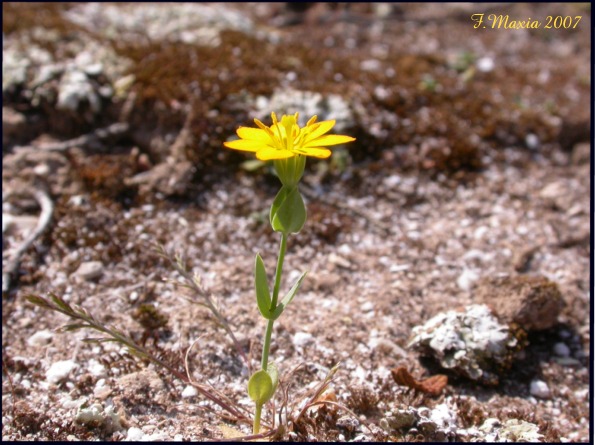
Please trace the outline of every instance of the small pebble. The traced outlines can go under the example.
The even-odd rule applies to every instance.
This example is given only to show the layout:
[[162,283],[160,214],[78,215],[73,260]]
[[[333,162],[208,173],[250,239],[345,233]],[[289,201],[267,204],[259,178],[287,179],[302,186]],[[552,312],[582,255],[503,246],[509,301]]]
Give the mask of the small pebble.
[[542,399],[546,399],[550,397],[551,393],[549,388],[545,381],[538,380],[533,380],[530,384],[530,393],[534,396]]
[[540,144],[540,142],[538,136],[532,133],[530,133],[526,135],[525,142],[528,148],[532,150],[535,150],[539,148]]
[[562,342],[559,342],[554,345],[553,350],[556,355],[560,357],[569,357],[571,353],[570,349],[566,344]]
[[368,301],[368,302],[363,303],[360,307],[360,310],[365,313],[372,311],[374,308],[374,303]]
[[144,439],[145,434],[143,432],[140,428],[132,427],[128,429],[127,434],[125,441],[139,441],[143,439]]
[[27,341],[27,345],[34,347],[41,347],[45,346],[51,342],[54,334],[50,331],[46,330],[42,330],[37,332],[30,337]]
[[91,261],[87,262],[83,262],[74,274],[75,276],[79,277],[84,280],[89,281],[100,277],[103,273],[104,266],[101,262],[97,261]]
[[198,395],[198,390],[194,387],[190,385],[189,385],[185,387],[181,394],[182,398],[189,398],[194,397]]
[[293,340],[293,344],[297,347],[303,347],[313,341],[313,337],[311,334],[304,332],[298,332],[294,335]]
[[46,373],[46,378],[49,383],[58,383],[68,377],[71,371],[72,371],[79,366],[72,360],[66,360],[64,361],[60,361],[52,364]]
[[482,72],[489,72],[493,70],[495,65],[494,61],[492,58],[488,57],[483,57],[479,59],[478,59],[476,63],[477,69]]

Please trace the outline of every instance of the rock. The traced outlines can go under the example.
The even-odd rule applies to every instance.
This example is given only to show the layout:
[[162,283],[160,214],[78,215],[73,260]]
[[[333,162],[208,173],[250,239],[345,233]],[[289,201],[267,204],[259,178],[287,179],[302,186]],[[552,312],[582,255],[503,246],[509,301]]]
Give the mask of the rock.
[[300,347],[301,348],[305,346],[313,341],[313,337],[311,334],[304,332],[297,332],[293,337],[293,343],[296,347]]
[[123,429],[120,421],[120,417],[114,410],[113,406],[108,406],[104,408],[100,403],[95,403],[89,407],[84,405],[79,407],[75,420],[77,422],[91,428],[102,427],[108,434]]
[[112,389],[106,385],[107,381],[103,378],[98,380],[94,388],[93,393],[93,394],[97,399],[102,400],[106,399],[112,392]]
[[531,395],[539,398],[546,399],[550,398],[551,392],[546,382],[539,380],[533,380],[530,384],[530,391]]
[[481,441],[490,442],[540,442],[544,435],[538,434],[539,426],[522,420],[514,419],[508,419],[503,423],[494,418],[487,418],[484,422],[477,430],[484,434]]
[[60,361],[52,364],[46,373],[46,380],[50,383],[56,384],[67,378],[70,373],[79,366],[74,361],[70,360],[66,360],[64,361]]
[[373,311],[375,307],[373,302],[367,301],[368,302],[364,302],[360,307],[361,312],[366,313]]
[[533,133],[530,133],[526,135],[525,139],[525,143],[528,148],[533,151],[538,150],[541,144],[538,136]]
[[447,441],[456,437],[456,424],[457,414],[445,404],[440,404],[432,409],[422,406],[418,408],[412,408],[400,409],[394,410],[380,420],[379,424],[383,429],[389,433],[396,431],[408,431],[414,428],[422,432],[427,439],[437,441]]
[[185,387],[181,394],[182,398],[189,398],[194,397],[198,395],[198,390],[194,387],[190,385],[189,385]]
[[521,333],[516,333],[506,324],[502,324],[494,315],[486,305],[471,305],[460,311],[450,311],[438,314],[423,325],[413,328],[413,336],[408,345],[422,354],[436,359],[444,368],[449,369],[467,378],[491,385],[499,382],[499,374],[509,368],[517,352],[524,348],[525,343]]
[[133,441],[135,442],[143,440],[145,435],[143,431],[140,428],[132,427],[128,429],[127,434],[125,441]]
[[554,354],[555,354],[560,357],[568,357],[571,355],[571,351],[569,347],[564,343],[563,342],[559,342],[554,345],[553,350]]
[[347,269],[351,268],[351,263],[346,259],[338,255],[333,252],[331,252],[328,257],[328,262],[331,264],[338,266],[342,268]]
[[516,419],[507,419],[504,423],[498,433],[500,441],[521,442],[541,442],[543,435],[538,433],[539,427],[532,423]]
[[101,102],[100,98],[95,90],[94,84],[89,79],[85,72],[76,69],[72,69],[64,74],[59,84],[58,99],[56,106],[57,110],[69,110],[73,112],[80,111],[81,104],[88,104],[94,114],[101,112]]
[[52,341],[54,334],[50,331],[46,330],[42,330],[37,332],[30,337],[27,341],[27,345],[34,347],[43,347],[48,345]]
[[392,430],[408,429],[413,427],[416,423],[419,417],[416,409],[412,408],[408,408],[403,410],[395,410],[388,415],[380,421],[380,426],[388,432]]
[[550,281],[546,278],[541,276],[509,276],[484,279],[479,282],[474,292],[474,299],[476,303],[485,304],[494,310],[500,320],[507,323],[515,322],[525,330],[541,330],[550,328],[557,323],[557,318],[564,305],[563,299],[556,283]]
[[484,56],[486,57],[482,57],[477,60],[476,65],[477,69],[481,72],[490,72],[494,69],[495,65],[494,60],[490,57]]
[[331,120],[336,120],[334,131],[339,132],[355,124],[354,119],[349,105],[340,95],[332,94],[324,96],[317,92],[295,90],[291,88],[282,88],[275,91],[270,99],[260,95],[255,102],[256,113],[258,118],[265,121],[270,120],[270,116],[271,110],[275,110],[278,116],[289,113],[293,114],[296,110],[300,110],[300,119],[307,119],[314,115],[318,115],[318,121]]
[[102,263],[98,261],[82,262],[74,274],[74,276],[86,281],[94,280],[102,276],[104,267]]
[[250,17],[231,8],[216,4],[186,3],[173,8],[159,3],[151,3],[144,5],[130,4],[124,7],[117,5],[106,4],[101,6],[82,3],[68,10],[67,18],[87,30],[109,37],[117,29],[122,40],[128,38],[140,32],[152,41],[183,42],[188,44],[218,47],[221,43],[220,33],[225,30],[232,30],[248,33],[252,33],[254,25]]

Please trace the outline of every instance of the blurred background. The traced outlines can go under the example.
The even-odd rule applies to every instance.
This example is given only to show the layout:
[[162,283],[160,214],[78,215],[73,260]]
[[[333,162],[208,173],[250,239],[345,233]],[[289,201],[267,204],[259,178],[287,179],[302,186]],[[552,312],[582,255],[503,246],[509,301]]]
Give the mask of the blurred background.
[[[551,156],[553,148],[571,152],[577,143],[589,140],[590,42],[590,4],[408,3],[196,3],[3,3],[3,156],[16,146],[68,140],[120,122],[109,137],[94,139],[93,147],[86,146],[83,157],[72,156],[84,187],[131,203],[160,197],[195,195],[198,184],[210,183],[241,165],[246,169],[260,171],[258,163],[244,163],[246,156],[221,149],[222,141],[235,137],[235,129],[257,117],[268,123],[271,110],[279,113],[300,111],[303,120],[316,113],[320,119],[337,119],[336,130],[356,137],[358,142],[337,150],[330,163],[317,168],[326,179],[356,179],[345,171],[353,161],[382,170],[425,171],[432,177],[463,177],[501,159],[505,148],[515,148],[517,156]],[[539,19],[540,29],[475,29],[471,14],[508,15],[511,20]],[[582,17],[581,22],[556,29],[545,29],[546,16]],[[175,185],[166,185],[170,177],[176,177]]]

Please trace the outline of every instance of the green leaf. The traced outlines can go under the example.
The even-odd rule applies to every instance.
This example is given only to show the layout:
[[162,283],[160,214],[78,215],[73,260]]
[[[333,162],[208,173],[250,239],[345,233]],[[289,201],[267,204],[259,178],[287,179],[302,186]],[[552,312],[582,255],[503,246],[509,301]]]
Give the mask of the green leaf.
[[291,289],[288,292],[278,305],[273,312],[272,317],[273,321],[277,319],[285,309],[288,304],[293,300],[307,273],[308,272],[304,272],[298,279]]
[[275,389],[272,378],[267,371],[259,370],[252,375],[248,383],[248,396],[257,404],[262,405],[271,399],[274,393]]
[[65,312],[73,312],[73,310],[71,306],[61,298],[56,295],[52,293],[49,293],[50,297],[54,304],[59,308]]
[[267,372],[271,378],[271,379],[273,386],[273,395],[278,385],[279,379],[278,369],[275,363],[273,362],[269,362],[267,368]]
[[33,295],[29,295],[25,297],[29,302],[35,305],[47,308],[51,307],[50,306],[50,304],[43,298],[39,296]]
[[255,285],[257,304],[260,312],[264,318],[269,319],[271,318],[271,298],[264,264],[262,259],[258,253],[255,260]]
[[302,197],[297,187],[291,187],[283,186],[278,193],[273,202],[270,212],[270,222],[273,230],[285,233],[297,233],[301,230],[305,223],[307,215],[305,205]]
[[77,330],[84,328],[89,328],[90,326],[86,323],[72,323],[74,324],[69,324],[64,326],[60,328],[60,332],[76,331]]

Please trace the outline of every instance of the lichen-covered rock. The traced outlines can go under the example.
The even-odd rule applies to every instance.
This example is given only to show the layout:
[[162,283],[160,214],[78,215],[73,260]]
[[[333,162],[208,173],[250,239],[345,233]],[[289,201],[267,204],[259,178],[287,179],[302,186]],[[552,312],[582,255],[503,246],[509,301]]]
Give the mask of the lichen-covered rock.
[[500,320],[507,323],[515,322],[525,330],[540,330],[547,329],[556,324],[558,315],[564,306],[564,301],[556,283],[542,276],[505,276],[507,277],[486,278],[479,282],[474,293],[474,298],[477,303],[485,304],[494,310]]
[[490,442],[540,442],[544,436],[538,432],[539,428],[537,425],[518,419],[509,419],[502,423],[497,419],[491,418],[485,420],[483,424],[479,428],[479,432],[484,434],[485,441]]
[[413,329],[413,336],[408,346],[427,356],[435,358],[442,366],[470,379],[491,385],[498,383],[500,374],[510,366],[517,352],[525,346],[522,333],[517,332],[508,325],[500,322],[486,305],[471,305],[460,311],[450,311],[438,314],[422,326],[418,326]]
[[292,114],[299,111],[303,117],[307,117],[317,115],[319,121],[326,120],[337,120],[333,131],[341,131],[350,126],[354,125],[354,119],[348,103],[340,96],[335,94],[323,95],[316,92],[295,90],[291,88],[280,88],[269,98],[262,96],[257,97],[254,106],[258,118],[263,119],[267,119],[272,110],[279,114],[287,113]]
[[89,406],[79,406],[75,419],[77,423],[85,425],[92,428],[102,427],[106,432],[110,433],[121,430],[122,428],[120,416],[115,411],[113,406],[107,406],[104,408],[100,403],[96,403]]
[[405,409],[397,409],[387,413],[385,417],[380,420],[380,426],[389,433],[396,431],[408,433],[415,428],[430,440],[441,441],[456,440],[457,426],[456,422],[457,416],[456,411],[444,403],[431,409],[423,406],[418,408],[409,407]]
[[235,30],[247,33],[251,32],[254,26],[250,18],[238,11],[215,4],[184,3],[173,7],[157,3],[120,5],[102,5],[84,2],[64,13],[68,19],[78,25],[97,33],[101,33],[108,37],[118,36],[119,39],[131,39],[139,35],[145,35],[152,40],[191,43],[216,47],[221,44],[219,33],[224,30]]

